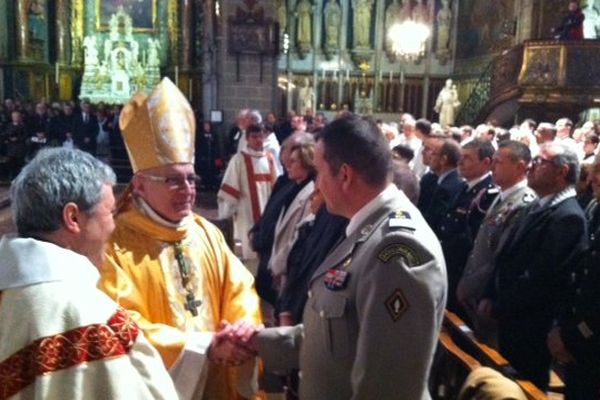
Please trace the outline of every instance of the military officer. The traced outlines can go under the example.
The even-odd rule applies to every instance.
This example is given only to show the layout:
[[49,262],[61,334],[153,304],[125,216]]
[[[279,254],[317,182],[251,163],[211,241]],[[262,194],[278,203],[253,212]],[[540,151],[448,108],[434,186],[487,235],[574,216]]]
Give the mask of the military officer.
[[499,192],[492,182],[490,170],[494,149],[490,141],[479,139],[475,139],[462,146],[461,157],[458,164],[459,175],[465,180],[467,184],[459,194],[455,197],[447,211],[441,218],[440,225],[437,233],[441,243],[446,262],[449,283],[448,302],[447,306],[449,310],[463,314],[462,309],[457,302],[455,292],[469,253],[472,248],[475,237],[487,210]]
[[322,262],[310,280],[308,298],[303,317],[304,325],[265,329],[254,335],[237,334],[242,342],[250,337],[250,344],[258,349],[267,369],[286,370],[299,364],[301,370],[300,399],[430,399],[426,384],[443,317],[446,294],[446,277],[444,261],[439,242],[419,212],[404,195],[389,182],[391,155],[383,137],[372,120],[350,115],[334,121],[324,128],[317,142],[315,153],[315,164],[318,171],[317,185],[330,212],[350,219],[345,238]]
[[531,154],[529,148],[523,143],[516,141],[505,141],[500,143],[498,149],[493,156],[492,171],[493,182],[500,188],[500,193],[488,210],[475,237],[473,248],[468,257],[465,268],[459,282],[456,295],[460,304],[479,339],[492,345],[495,341],[494,327],[477,318],[476,311],[478,302],[483,294],[486,284],[493,270],[493,263],[494,255],[505,241],[511,228],[517,220],[518,211],[536,198],[535,192],[527,186],[526,172],[531,161]]
[[[598,289],[600,285],[600,208],[596,206],[594,211],[588,215],[589,247],[584,254],[582,260],[571,274],[568,295],[558,314],[557,322],[548,335],[547,342],[548,347],[554,359],[561,363],[566,364],[565,393],[566,398],[580,400],[597,399],[600,392],[600,382],[597,378],[600,374],[600,293]],[[596,157],[592,170],[592,183],[596,202],[600,197],[600,159]]]

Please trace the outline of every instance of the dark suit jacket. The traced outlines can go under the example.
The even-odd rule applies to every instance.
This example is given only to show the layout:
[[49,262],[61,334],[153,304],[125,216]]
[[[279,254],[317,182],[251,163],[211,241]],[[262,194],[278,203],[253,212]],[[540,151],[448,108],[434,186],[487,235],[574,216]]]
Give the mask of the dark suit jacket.
[[[456,169],[445,176],[439,184],[436,184],[432,192],[429,196],[430,198],[428,203],[425,198],[424,203],[420,209],[424,217],[434,232],[439,237],[439,231],[441,219],[450,206],[457,195],[466,187],[466,183],[460,178]],[[423,191],[423,187],[421,187],[421,191]],[[427,192],[423,195],[427,196]]]
[[88,121],[84,123],[82,113],[75,116],[74,125],[74,142],[78,148],[94,155],[96,154],[97,140],[97,136],[99,132],[99,125],[96,116],[92,114],[88,114]]
[[575,198],[571,197],[556,204],[551,203],[539,209],[532,211],[538,204],[537,200],[523,210],[525,216],[515,228],[511,238],[499,252],[496,259],[495,276],[490,285],[490,291],[494,300],[494,310],[499,322],[499,340],[500,350],[517,370],[543,390],[548,386],[548,372],[551,360],[546,344],[546,337],[558,310],[558,305],[565,301],[568,279],[587,244],[587,234],[585,216]]
[[491,175],[489,175],[470,189],[467,186],[455,197],[450,206],[441,218],[439,225],[438,234],[445,257],[449,282],[448,301],[448,308],[457,312],[456,288],[460,279],[479,228],[489,207],[500,191],[493,185]]
[[600,372],[600,207],[598,207],[593,218],[589,224],[589,246],[582,259],[569,278],[569,286],[566,300],[561,306],[558,320],[558,324],[561,330],[561,338],[568,350],[576,359],[577,367],[586,371],[591,375],[599,376]]
[[280,312],[287,311],[291,312],[294,323],[302,323],[302,315],[307,298],[310,279],[315,271],[330,251],[345,235],[345,229],[349,221],[346,218],[330,214],[323,205],[316,215],[314,220],[306,223],[299,228],[299,235],[289,254],[287,264],[287,277],[286,284],[280,297],[278,309]]

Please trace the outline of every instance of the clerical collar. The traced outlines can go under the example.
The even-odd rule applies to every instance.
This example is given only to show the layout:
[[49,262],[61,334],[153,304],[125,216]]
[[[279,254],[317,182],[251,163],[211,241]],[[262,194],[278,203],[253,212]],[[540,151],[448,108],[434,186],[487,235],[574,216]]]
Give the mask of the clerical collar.
[[263,157],[265,154],[264,148],[262,151],[257,151],[252,149],[248,147],[247,147],[242,151],[245,153],[251,156],[256,157]]
[[389,200],[399,195],[400,190],[393,184],[389,184],[384,190],[366,204],[356,213],[352,216],[346,228],[346,236],[348,237],[372,214]]
[[489,175],[490,177],[490,173],[488,170],[488,172],[474,179],[467,181],[468,188],[471,189],[479,183],[486,179]]
[[155,222],[166,227],[175,229],[180,228],[186,226],[189,222],[192,214],[186,217],[179,222],[178,223],[174,223],[167,220],[154,211],[142,197],[134,193],[132,197],[134,205],[141,212],[150,219]]

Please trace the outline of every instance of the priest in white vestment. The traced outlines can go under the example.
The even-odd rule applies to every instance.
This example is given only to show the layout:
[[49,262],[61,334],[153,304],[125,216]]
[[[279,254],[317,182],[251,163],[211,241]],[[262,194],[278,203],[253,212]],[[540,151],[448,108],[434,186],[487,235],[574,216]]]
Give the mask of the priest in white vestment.
[[0,242],[0,399],[179,399],[173,384],[156,350],[149,344],[130,316],[105,294],[96,288],[99,277],[98,268],[102,260],[105,244],[114,227],[113,216],[115,202],[112,189],[116,177],[110,168],[88,154],[78,150],[58,148],[41,150],[12,183],[11,194],[12,206],[18,234],[3,237]]
[[277,175],[275,161],[270,153],[264,151],[264,135],[262,127],[258,125],[252,125],[247,128],[246,133],[247,146],[232,158],[225,172],[221,187],[217,195],[218,199],[219,218],[223,219],[233,217],[234,225],[234,237],[242,242],[242,259],[247,267],[254,273],[258,257],[251,247],[248,233],[261,216],[270,194]]

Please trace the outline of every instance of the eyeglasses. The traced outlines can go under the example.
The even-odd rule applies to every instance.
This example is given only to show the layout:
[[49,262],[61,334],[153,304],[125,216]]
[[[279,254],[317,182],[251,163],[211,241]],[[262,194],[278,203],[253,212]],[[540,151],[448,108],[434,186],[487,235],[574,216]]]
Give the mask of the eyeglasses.
[[190,187],[195,187],[199,183],[201,179],[199,175],[193,174],[186,175],[184,176],[180,175],[172,176],[159,176],[147,174],[141,174],[139,175],[150,180],[154,182],[161,183],[168,185],[170,189],[177,189],[185,187],[186,182]]
[[532,165],[536,166],[547,165],[556,165],[554,161],[555,160],[551,160],[545,159],[540,156],[535,156],[532,161]]

